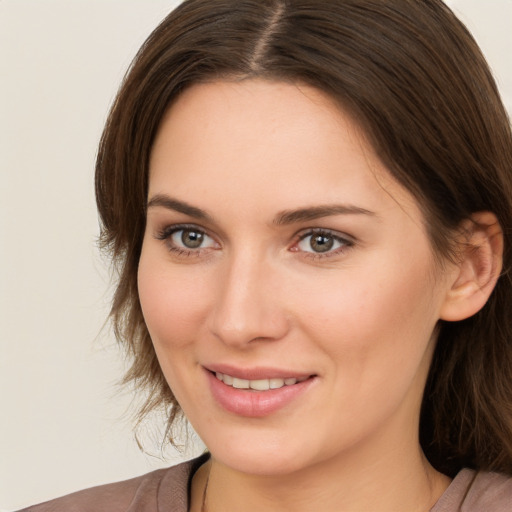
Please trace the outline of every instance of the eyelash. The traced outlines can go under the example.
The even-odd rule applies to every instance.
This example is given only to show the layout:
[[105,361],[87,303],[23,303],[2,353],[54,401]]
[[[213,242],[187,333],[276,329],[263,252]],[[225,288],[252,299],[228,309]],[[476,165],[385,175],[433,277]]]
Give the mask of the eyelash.
[[291,249],[294,252],[299,252],[298,245],[303,241],[309,237],[322,236],[329,238],[340,244],[340,247],[333,250],[329,250],[324,253],[316,252],[302,251],[304,257],[317,260],[339,256],[355,245],[355,241],[347,236],[342,236],[337,232],[323,228],[312,228],[298,235],[298,241],[294,243]]
[[[297,239],[289,249],[292,252],[301,252],[303,257],[316,260],[338,256],[344,253],[355,245],[354,240],[348,237],[342,236],[337,232],[323,228],[313,228],[299,233],[296,237]],[[156,235],[155,238],[164,242],[169,251],[180,257],[198,257],[202,255],[204,251],[207,251],[213,247],[199,247],[196,249],[189,249],[177,246],[172,241],[172,236],[181,231],[190,231],[209,238],[219,245],[205,230],[194,225],[190,224],[180,224],[163,227]],[[311,251],[300,250],[299,244],[309,237],[314,237],[315,235],[330,238],[341,246],[333,250],[329,250],[324,253]]]
[[173,235],[181,231],[187,231],[194,232],[212,239],[205,231],[197,226],[189,224],[179,224],[165,227],[158,232],[156,238],[164,242],[170,252],[181,257],[198,257],[205,251],[211,248],[209,247],[199,247],[196,249],[188,249],[183,247],[179,247],[173,244],[172,239]]

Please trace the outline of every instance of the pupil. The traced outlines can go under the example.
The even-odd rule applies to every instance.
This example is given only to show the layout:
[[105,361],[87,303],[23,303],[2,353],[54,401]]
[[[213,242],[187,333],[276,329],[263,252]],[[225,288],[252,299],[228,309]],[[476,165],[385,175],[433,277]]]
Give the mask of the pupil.
[[311,239],[311,243],[310,244],[312,249],[316,252],[326,252],[330,250],[333,246],[334,242],[333,238],[328,236],[322,235],[317,235]]
[[203,239],[203,234],[198,232],[184,230],[181,239],[183,244],[188,248],[197,248],[201,246]]

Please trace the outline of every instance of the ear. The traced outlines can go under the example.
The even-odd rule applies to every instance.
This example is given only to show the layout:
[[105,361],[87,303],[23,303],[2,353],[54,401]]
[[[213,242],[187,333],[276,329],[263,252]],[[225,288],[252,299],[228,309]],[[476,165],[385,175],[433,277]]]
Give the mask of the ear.
[[462,223],[459,256],[450,281],[451,286],[448,291],[440,312],[440,318],[447,321],[458,321],[468,318],[478,312],[485,304],[494,288],[502,270],[503,250],[503,233],[500,225],[495,215],[490,212],[478,212]]

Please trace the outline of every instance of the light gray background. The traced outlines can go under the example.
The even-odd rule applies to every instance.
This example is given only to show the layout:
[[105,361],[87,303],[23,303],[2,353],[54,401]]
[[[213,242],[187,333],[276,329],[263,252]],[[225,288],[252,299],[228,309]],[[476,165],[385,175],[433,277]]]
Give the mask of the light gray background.
[[[130,391],[120,392],[115,384],[124,366],[109,330],[101,330],[107,314],[110,294],[107,268],[94,245],[98,232],[92,181],[96,147],[109,106],[131,58],[150,31],[179,1],[169,0],[0,0],[0,420],[0,509],[11,510],[81,488],[133,476],[176,461],[181,456],[170,450],[166,461],[139,452],[126,411],[133,397]],[[512,0],[451,0],[451,4],[474,33],[493,67],[508,107],[512,111]],[[160,449],[155,435],[146,437],[147,449],[158,456]],[[197,446],[182,456],[189,457],[201,449]]]

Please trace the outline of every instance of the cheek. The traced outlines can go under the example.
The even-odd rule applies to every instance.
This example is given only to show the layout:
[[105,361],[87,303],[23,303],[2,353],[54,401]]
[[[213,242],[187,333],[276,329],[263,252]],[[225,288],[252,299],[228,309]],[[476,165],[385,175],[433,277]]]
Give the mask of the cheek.
[[[195,350],[197,340],[203,336],[202,330],[206,313],[207,291],[203,278],[190,267],[176,272],[167,260],[157,257],[148,250],[143,249],[138,272],[138,291],[143,314],[161,369],[169,386],[187,416],[194,414],[187,406],[194,402],[189,395],[198,386],[191,386],[199,371]],[[198,391],[194,391],[197,400]]]
[[[409,266],[382,266],[375,273],[359,272],[354,269],[338,281],[312,290],[303,301],[302,329],[323,353],[326,364],[326,381],[331,387],[328,404],[322,403],[310,415],[330,414],[329,424],[339,426],[341,417],[348,432],[355,432],[362,436],[397,410],[405,410],[401,404],[408,404],[410,411],[417,411],[431,359],[432,332],[436,324],[436,314],[423,265],[413,264]],[[388,279],[387,274],[394,270],[394,279]]]
[[144,318],[157,352],[162,348],[182,347],[193,342],[197,337],[198,331],[203,324],[203,319],[206,314],[206,307],[208,288],[204,282],[205,278],[193,270],[191,266],[178,272],[173,272],[173,266],[166,261],[161,262],[143,250],[138,271],[138,291]]
[[[370,380],[389,373],[390,367],[401,367],[413,373],[427,348],[437,321],[436,301],[429,275],[429,263],[416,259],[407,264],[391,260],[386,264],[383,258],[378,265],[353,268],[331,280],[319,284],[305,295],[301,308],[302,325],[333,360],[342,362],[357,379],[369,374],[374,375]],[[373,268],[375,272],[368,272],[368,268]]]

